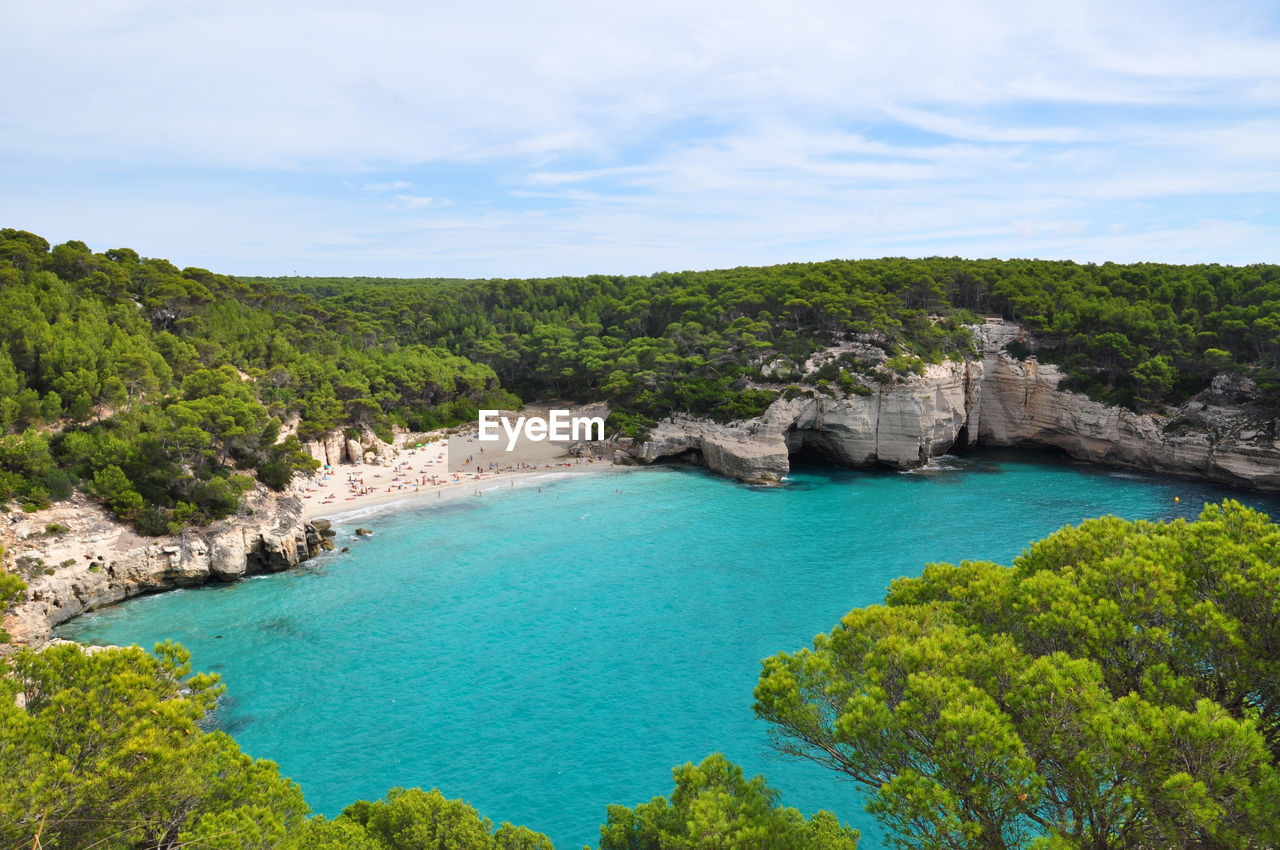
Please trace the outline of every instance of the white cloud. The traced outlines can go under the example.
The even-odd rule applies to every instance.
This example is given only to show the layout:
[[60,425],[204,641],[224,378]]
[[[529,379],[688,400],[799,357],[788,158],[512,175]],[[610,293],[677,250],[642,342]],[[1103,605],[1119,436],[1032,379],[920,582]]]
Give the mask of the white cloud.
[[363,184],[360,188],[365,192],[373,192],[380,193],[404,189],[412,186],[411,182],[400,180],[388,182],[372,182]]
[[1092,140],[1092,134],[1075,127],[993,127],[922,109],[899,106],[890,106],[883,109],[886,116],[901,122],[930,132],[968,141],[1007,143],[1043,142],[1058,144],[1075,143]]
[[399,208],[412,210],[424,208],[430,206],[441,206],[443,201],[427,196],[415,196],[404,194],[398,194],[394,197],[398,203]]
[[540,274],[718,265],[902,252],[929,253],[1156,251],[1169,260],[1219,250],[1221,261],[1273,260],[1280,175],[1280,39],[1268,4],[1013,2],[885,4],[724,2],[615,5],[496,2],[482,10],[401,2],[226,2],[204,5],[108,0],[86,6],[63,1],[14,7],[5,22],[24,38],[0,44],[9,93],[0,123],[0,219],[51,236],[184,256],[210,268],[241,271],[343,268],[354,273]]

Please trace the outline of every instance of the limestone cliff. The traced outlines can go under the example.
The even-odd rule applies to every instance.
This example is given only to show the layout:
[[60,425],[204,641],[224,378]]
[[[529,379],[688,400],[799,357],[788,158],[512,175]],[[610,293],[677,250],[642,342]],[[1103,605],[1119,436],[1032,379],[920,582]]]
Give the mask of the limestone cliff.
[[767,420],[752,420],[740,425],[721,425],[688,418],[682,418],[660,423],[652,432],[647,442],[633,446],[631,455],[644,464],[664,458],[676,458],[704,464],[712,471],[750,483],[775,483],[790,469],[788,448],[779,429],[770,426]]
[[301,442],[303,451],[320,463],[321,467],[335,467],[343,463],[360,463],[366,460],[373,461],[380,457],[387,457],[394,447],[386,443],[371,430],[365,427],[354,437],[349,437],[345,432],[340,430],[331,432],[318,439],[308,439]]
[[1280,424],[1253,405],[1257,390],[1245,379],[1220,376],[1209,389],[1165,415],[1142,414],[1093,401],[1084,395],[1059,389],[1061,375],[1055,366],[1014,358],[1004,348],[1015,339],[1026,341],[1025,332],[1011,323],[994,322],[972,327],[979,358],[927,367],[923,375],[872,390],[871,394],[836,397],[821,394],[777,400],[760,418],[725,426],[687,418],[663,422],[653,430],[649,441],[628,450],[637,462],[650,463],[666,457],[681,457],[703,463],[711,470],[751,483],[776,483],[789,469],[789,456],[804,449],[851,467],[881,465],[900,469],[918,466],[956,446],[1023,446],[1060,448],[1074,458],[1273,490],[1280,486]]
[[854,395],[839,400],[826,395],[777,401],[765,415],[783,428],[789,449],[794,452],[806,448],[839,463],[856,467],[878,464],[896,468],[911,468],[951,449],[966,426],[974,364],[950,363],[927,367],[923,376],[914,377],[900,384],[882,387],[865,396]]
[[853,395],[839,399],[823,395],[777,400],[760,418],[725,426],[687,418],[664,421],[652,430],[649,441],[630,450],[637,461],[648,464],[662,458],[678,457],[705,464],[710,470],[751,483],[777,483],[790,469],[789,455],[806,449],[841,464],[856,467],[878,464],[899,468],[911,468],[949,450],[961,436],[972,401],[972,374],[981,372],[981,364],[954,363],[928,367],[924,375],[893,386],[882,387],[865,396]]
[[244,514],[198,530],[188,530],[178,537],[141,538],[97,505],[80,497],[32,515],[12,515],[0,520],[8,568],[24,576],[28,583],[27,599],[4,616],[4,626],[16,644],[42,644],[50,638],[52,628],[81,613],[145,593],[215,581],[232,581],[246,575],[284,570],[332,546],[327,522],[303,523],[300,498],[262,491],[249,495]]
[[1257,405],[1257,387],[1244,377],[1219,375],[1210,388],[1163,415],[1143,414],[1093,401],[1084,395],[1058,389],[1062,376],[1055,366],[1038,363],[1033,357],[1021,362],[1003,351],[998,329],[981,334],[983,379],[977,406],[971,413],[970,429],[980,444],[991,446],[1032,446],[1060,448],[1074,458],[1165,473],[1193,476],[1223,483],[1272,490],[1280,489],[1280,428],[1272,415]]

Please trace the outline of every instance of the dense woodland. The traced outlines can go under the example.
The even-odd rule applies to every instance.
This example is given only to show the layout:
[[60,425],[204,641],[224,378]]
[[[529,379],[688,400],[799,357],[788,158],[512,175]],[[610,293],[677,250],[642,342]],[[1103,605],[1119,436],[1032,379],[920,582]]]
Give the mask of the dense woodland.
[[[127,248],[95,254],[78,241],[52,247],[33,234],[3,229],[0,244],[0,504],[15,498],[33,510],[82,487],[144,534],[162,534],[231,514],[253,481],[281,490],[297,472],[315,468],[298,441],[342,427],[370,427],[389,436],[390,421],[414,420],[416,425],[444,424],[474,415],[477,404],[511,404],[491,369],[437,347],[371,341],[341,325],[309,298],[191,268],[179,270],[165,260],[143,259]],[[297,432],[279,440],[286,423]]]
[[[125,247],[96,253],[75,240],[55,246],[24,230],[0,229],[0,505],[15,500],[34,510],[81,487],[146,535],[170,532],[231,514],[254,481],[278,489],[312,465],[297,441],[338,429],[369,428],[386,436],[394,424],[422,431],[474,418],[477,408],[556,398],[611,401],[615,409],[610,427],[636,436],[661,417],[677,411],[727,420],[759,414],[781,392],[864,393],[948,358],[961,359],[973,351],[965,324],[994,313],[1027,324],[1044,344],[1039,356],[1061,362],[1074,386],[1106,401],[1152,410],[1195,393],[1220,371],[1248,372],[1272,400],[1280,386],[1280,267],[1126,265],[953,259],[837,261],[715,271],[529,280],[239,279],[144,257]],[[854,339],[884,354],[864,360],[850,354],[810,370],[805,363],[814,351]]]
[[[653,417],[680,410],[724,419],[758,412],[778,389],[793,382],[826,382],[847,393],[971,351],[973,343],[961,326],[987,314],[1024,323],[1044,344],[1040,357],[1063,365],[1075,387],[1103,400],[1141,409],[1183,399],[1223,371],[1248,371],[1268,390],[1280,389],[1280,266],[1081,265],[1071,262],[933,259],[840,261],[637,276],[475,281],[283,278],[259,280],[316,299],[321,307],[367,337],[439,345],[493,367],[506,387],[528,396],[604,397],[631,412]],[[810,353],[850,338],[870,340],[889,357],[880,367],[847,359],[823,373],[803,371]]]

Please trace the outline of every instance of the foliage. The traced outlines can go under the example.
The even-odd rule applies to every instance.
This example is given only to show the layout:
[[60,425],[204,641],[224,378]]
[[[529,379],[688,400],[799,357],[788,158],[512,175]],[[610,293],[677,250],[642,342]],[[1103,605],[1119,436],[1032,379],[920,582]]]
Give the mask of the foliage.
[[495,831],[492,822],[463,801],[446,799],[437,788],[431,790],[394,788],[380,801],[359,801],[347,807],[339,817],[331,821],[318,817],[292,833],[284,848],[367,848],[371,850],[418,850],[422,848],[449,848],[453,850],[553,850],[552,844],[544,835],[503,822]]
[[[5,571],[0,568],[0,616],[24,597],[27,586],[20,576]],[[0,644],[9,643],[10,635],[2,628],[0,628]],[[0,563],[3,562],[4,549],[0,546]]]
[[961,325],[992,313],[1027,325],[1040,337],[1039,357],[1061,363],[1075,385],[1100,399],[1139,406],[1157,406],[1195,392],[1221,371],[1249,371],[1264,388],[1280,388],[1280,266],[1078,264],[1052,261],[887,258],[650,275],[486,281],[289,278],[253,280],[314,297],[320,309],[383,341],[441,346],[492,367],[505,385],[525,395],[605,398],[628,411],[658,418],[673,410],[732,418],[732,411],[718,411],[709,384],[733,395],[758,385],[795,380],[785,369],[768,378],[759,367],[776,359],[796,363],[822,347],[852,337],[881,346],[894,360],[879,374],[884,381],[972,352],[972,341]]
[[440,349],[385,340],[374,345],[372,334],[340,327],[307,299],[194,268],[179,270],[165,260],[142,258],[127,248],[94,254],[80,241],[51,247],[46,240],[22,230],[0,229],[0,502],[17,498],[30,511],[71,495],[77,483],[144,533],[166,533],[228,515],[238,507],[244,472],[275,489],[284,489],[295,473],[316,467],[295,437],[282,438],[282,423],[299,418],[298,434],[305,439],[345,425],[366,426],[387,435],[391,416],[403,423],[459,401],[474,414],[474,404],[492,395],[508,403],[492,370]]
[[23,433],[0,436],[0,502],[15,498],[23,502],[24,507],[44,508],[49,505],[51,498],[51,477],[55,471],[47,437],[31,428]]
[[[0,570],[0,612],[5,611],[10,606],[21,599],[26,589],[26,585],[19,576]],[[0,556],[4,550],[0,546]]]
[[173,643],[158,644],[156,658],[135,647],[88,652],[75,645],[56,645],[38,653],[26,648],[4,659],[0,689],[0,843],[7,847],[79,848],[89,846],[175,848],[196,840],[224,848],[270,847],[308,812],[296,785],[280,777],[274,763],[249,759],[226,734],[202,732],[198,726],[221,692],[215,678],[201,675],[188,678],[188,653]]
[[741,769],[719,754],[710,755],[698,767],[690,763],[673,769],[676,784],[671,801],[661,796],[633,808],[609,805],[606,824],[601,827],[600,850],[856,850],[858,831],[844,826],[831,814],[823,810],[807,821],[797,809],[777,806],[778,792],[766,785],[763,775],[746,780]]
[[1262,847],[1280,839],[1273,813],[1280,805],[1280,787],[1274,767],[1280,744],[1280,663],[1275,644],[1280,595],[1280,530],[1264,516],[1231,502],[1207,507],[1197,522],[1147,523],[1105,518],[1062,530],[1037,544],[1007,568],[988,563],[930,566],[920,578],[895,580],[884,605],[855,610],[810,649],[767,658],[756,694],[756,712],[770,723],[779,748],[847,775],[871,794],[869,807],[902,847],[1013,847],[1048,838],[1070,847]]

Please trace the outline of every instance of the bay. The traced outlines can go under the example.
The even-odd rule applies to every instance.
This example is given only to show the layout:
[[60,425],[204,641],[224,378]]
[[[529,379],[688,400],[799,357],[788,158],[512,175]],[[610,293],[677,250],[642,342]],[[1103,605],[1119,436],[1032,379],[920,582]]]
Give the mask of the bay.
[[1206,502],[1231,497],[1274,514],[1275,500],[1184,480],[1105,470],[1029,454],[977,454],[944,458],[912,473],[854,471],[819,465],[798,465],[782,488],[748,487],[687,468],[667,467],[557,479],[528,477],[512,488],[438,506],[422,505],[358,518],[377,533],[357,539],[346,522],[337,542],[351,553],[327,555],[289,573],[138,599],[67,623],[59,635],[87,642],[151,645],[172,638],[191,649],[195,669],[219,673],[228,687],[215,719],[251,756],[273,759],[300,784],[313,810],[332,816],[356,798],[379,798],[392,786],[438,787],[448,796],[466,799],[495,822],[510,821],[547,833],[561,850],[595,844],[607,803],[632,805],[672,791],[671,767],[719,751],[782,791],[782,802],[809,812],[826,807],[863,831],[863,850],[883,845],[856,789],[834,774],[770,752],[765,725],[751,714],[752,693],[763,657],[807,645],[851,608],[879,602],[892,578],[918,574],[927,562],[989,559],[1008,564],[1029,543],[1084,518],[1111,513],[1128,519],[1193,517]]

